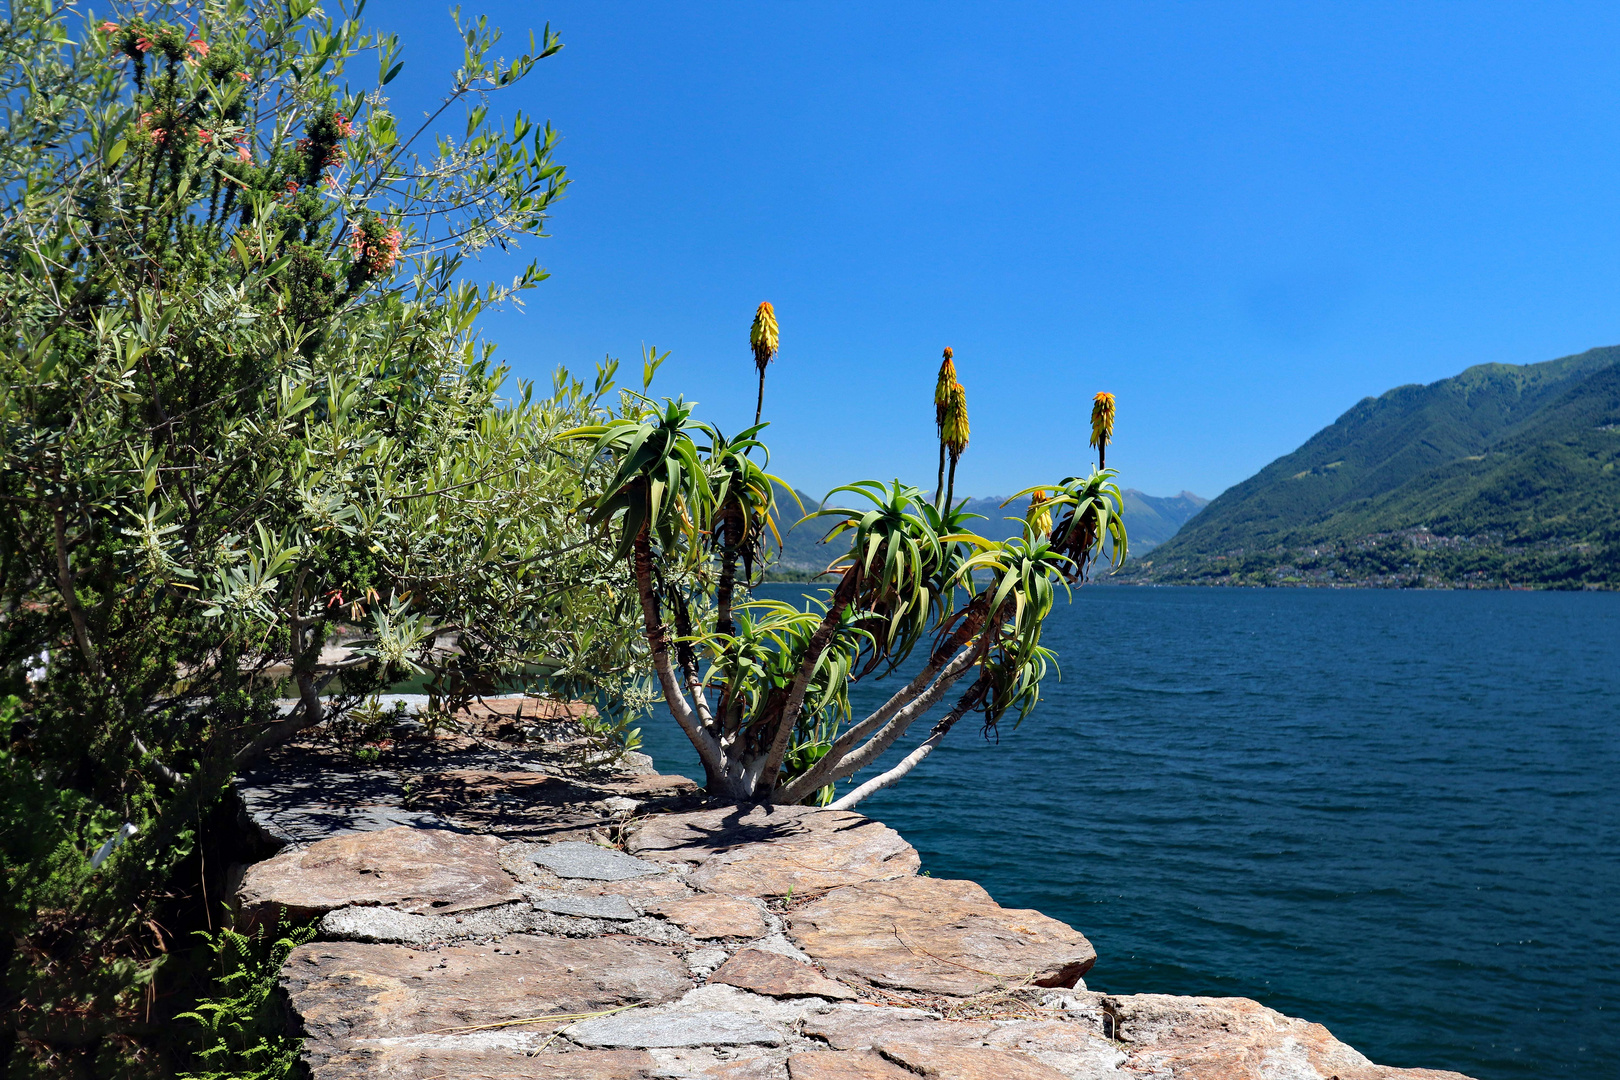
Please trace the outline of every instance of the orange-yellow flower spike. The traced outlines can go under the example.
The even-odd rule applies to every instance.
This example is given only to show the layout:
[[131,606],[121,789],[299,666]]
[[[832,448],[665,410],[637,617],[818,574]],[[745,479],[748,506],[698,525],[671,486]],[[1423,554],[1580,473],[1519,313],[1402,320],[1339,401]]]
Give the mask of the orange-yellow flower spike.
[[945,415],[942,427],[942,440],[947,448],[953,461],[958,458],[968,445],[970,430],[966,403],[965,390],[959,382],[954,382],[948,391]]
[[942,438],[949,399],[950,389],[957,381],[953,358],[953,351],[949,346],[943,350],[943,358],[936,382],[934,397],[936,412],[936,428]]
[[1025,517],[1027,534],[1031,540],[1050,534],[1052,527],[1052,515],[1047,494],[1044,489],[1038,489],[1032,493],[1030,504]]
[[1092,428],[1090,446],[1100,449],[1104,448],[1112,439],[1115,420],[1115,397],[1111,393],[1101,392],[1095,395],[1091,418]]
[[779,344],[779,329],[772,304],[768,301],[762,301],[757,308],[750,332],[750,341],[757,367],[762,373],[777,353]]

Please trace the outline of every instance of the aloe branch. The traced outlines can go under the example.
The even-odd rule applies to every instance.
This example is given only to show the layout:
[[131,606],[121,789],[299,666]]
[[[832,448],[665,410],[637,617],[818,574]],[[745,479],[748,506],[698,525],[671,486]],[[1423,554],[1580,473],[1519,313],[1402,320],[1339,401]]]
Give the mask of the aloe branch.
[[827,810],[850,810],[871,795],[896,783],[907,775],[937,747],[959,719],[985,697],[986,685],[982,679],[976,681],[951,710],[933,729],[929,738],[889,770],[862,784],[827,806]]

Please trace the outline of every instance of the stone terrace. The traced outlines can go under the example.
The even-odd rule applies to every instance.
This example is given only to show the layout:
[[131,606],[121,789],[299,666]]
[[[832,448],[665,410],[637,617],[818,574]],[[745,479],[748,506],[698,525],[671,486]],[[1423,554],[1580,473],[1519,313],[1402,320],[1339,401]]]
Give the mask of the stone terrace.
[[1002,908],[976,883],[920,876],[917,852],[894,831],[859,814],[794,807],[718,807],[702,804],[684,778],[593,766],[563,744],[538,751],[477,736],[400,748],[397,768],[357,770],[313,746],[291,747],[238,786],[251,821],[276,854],[244,870],[236,894],[243,922],[319,918],[320,938],[294,951],[283,969],[283,988],[314,1080],[438,1080],[442,1078],[596,1080],[837,1080],[933,1077],[961,1080],[1459,1080],[1457,1073],[1377,1067],[1319,1025],[1283,1016],[1250,1000],[1088,992],[1082,978],[1097,956],[1083,934],[1035,911]]

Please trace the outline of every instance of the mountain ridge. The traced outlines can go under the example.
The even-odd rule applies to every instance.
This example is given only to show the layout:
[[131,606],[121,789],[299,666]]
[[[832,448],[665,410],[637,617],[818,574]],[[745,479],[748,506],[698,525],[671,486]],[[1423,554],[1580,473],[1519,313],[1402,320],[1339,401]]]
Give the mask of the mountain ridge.
[[1159,550],[1130,568],[1127,578],[1164,583],[1358,583],[1373,584],[1611,586],[1620,583],[1620,346],[1610,346],[1531,365],[1480,364],[1434,383],[1405,385],[1360,401],[1296,449],[1220,495]]

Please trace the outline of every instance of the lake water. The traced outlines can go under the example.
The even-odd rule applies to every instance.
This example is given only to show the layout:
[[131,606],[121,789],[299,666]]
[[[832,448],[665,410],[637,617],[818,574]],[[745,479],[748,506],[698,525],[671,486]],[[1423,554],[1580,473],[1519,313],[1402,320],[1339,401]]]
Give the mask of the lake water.
[[[1089,588],[1052,616],[1045,641],[1058,651],[1064,672],[1023,727],[986,744],[968,718],[913,775],[860,807],[906,835],[934,876],[974,878],[1006,906],[1034,907],[1085,932],[1100,953],[1087,984],[1106,991],[1249,996],[1284,1012],[1319,1022],[1381,1064],[1455,1069],[1481,1079],[1620,1076],[1620,594],[1346,590]],[[668,715],[644,724],[647,748],[664,771],[703,775]],[[800,586],[765,586],[764,594],[791,599]],[[888,693],[882,683],[862,696],[869,706]]]

